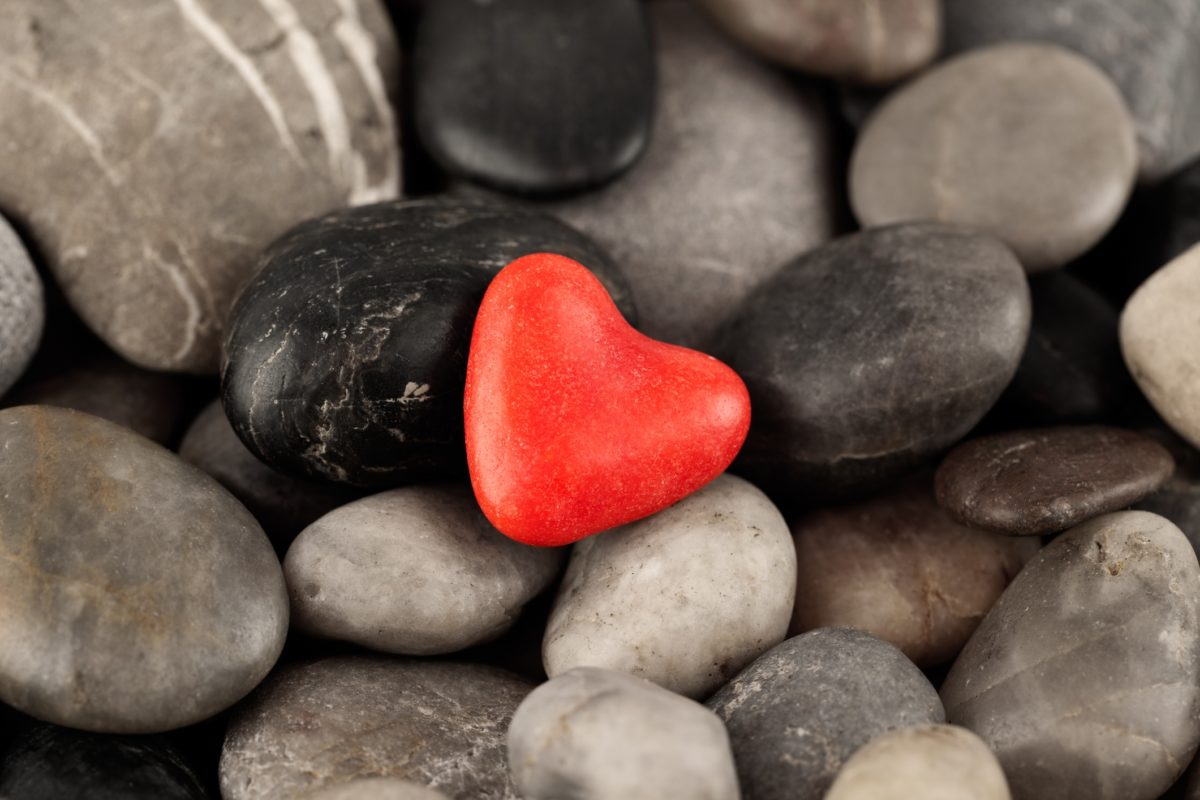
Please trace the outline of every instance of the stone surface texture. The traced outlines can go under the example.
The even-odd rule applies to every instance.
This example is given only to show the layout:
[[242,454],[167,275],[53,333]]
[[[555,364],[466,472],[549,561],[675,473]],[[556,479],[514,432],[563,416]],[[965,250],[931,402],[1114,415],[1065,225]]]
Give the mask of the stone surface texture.
[[36,351],[45,321],[45,309],[42,283],[20,238],[4,218],[0,216],[0,396],[7,392],[22,374]]
[[384,778],[362,778],[304,795],[304,800],[447,800],[446,795],[422,785],[407,781]]

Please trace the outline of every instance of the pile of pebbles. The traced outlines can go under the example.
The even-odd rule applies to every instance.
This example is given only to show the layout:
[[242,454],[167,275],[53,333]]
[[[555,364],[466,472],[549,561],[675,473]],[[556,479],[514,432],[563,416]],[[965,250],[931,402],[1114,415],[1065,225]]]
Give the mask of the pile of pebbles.
[[[568,800],[1200,799],[1200,522],[1200,6],[1193,0],[492,0],[5,0],[0,58],[0,797],[201,800]],[[492,278],[515,258],[558,252],[592,269],[627,320],[648,336],[715,355],[744,379],[753,405],[751,431],[731,469],[672,507],[564,548],[529,547],[501,534],[481,511],[468,479],[463,430],[464,383],[475,315]]]

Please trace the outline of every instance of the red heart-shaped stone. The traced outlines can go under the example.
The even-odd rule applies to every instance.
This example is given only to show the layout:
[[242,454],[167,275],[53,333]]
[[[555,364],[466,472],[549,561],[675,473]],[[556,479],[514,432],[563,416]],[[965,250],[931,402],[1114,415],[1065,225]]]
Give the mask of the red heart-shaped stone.
[[557,254],[534,254],[516,260],[501,271],[488,288],[476,319],[469,357],[464,404],[468,465],[477,500],[497,529],[519,542],[545,546],[561,545],[655,513],[702,487],[728,467],[745,439],[750,424],[750,402],[746,386],[732,369],[708,355],[648,338],[628,325],[599,281],[584,266]]

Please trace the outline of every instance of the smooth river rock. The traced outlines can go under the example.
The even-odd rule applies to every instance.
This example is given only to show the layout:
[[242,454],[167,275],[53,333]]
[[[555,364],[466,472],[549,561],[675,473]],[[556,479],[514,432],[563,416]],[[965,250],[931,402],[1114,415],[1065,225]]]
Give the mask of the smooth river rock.
[[709,700],[708,705],[725,721],[733,747],[744,800],[821,800],[841,766],[857,749],[875,737],[900,727],[945,722],[942,703],[924,675],[896,648],[868,634],[846,629],[820,629],[789,639],[763,655]]
[[40,723],[24,732],[7,751],[0,753],[0,796],[9,800],[208,800],[211,796],[204,788],[194,770],[166,740],[158,737],[121,737],[82,732]]
[[285,800],[361,777],[388,777],[412,781],[435,788],[454,800],[516,800],[506,764],[505,735],[514,711],[533,686],[504,671],[477,665],[348,655],[289,667],[277,671],[232,717],[220,761],[221,794],[224,800]]
[[249,277],[258,251],[297,222],[340,206],[395,197],[399,187],[399,153],[390,97],[399,71],[397,47],[380,0],[262,0],[252,3],[217,4],[203,0],[120,0],[102,5],[55,0],[14,0],[6,5],[0,41],[0,138],[7,146],[0,174],[0,205],[25,227],[75,309],[102,339],[127,360],[149,368],[205,373],[217,370],[222,325],[238,288]]
[[1045,43],[1011,43],[980,49],[944,62],[889,96],[863,128],[852,157],[849,180],[851,204],[862,226],[875,226],[910,220],[930,219],[967,224],[997,236],[1010,246],[1030,273],[1058,267],[1087,251],[1101,239],[1123,211],[1137,175],[1137,148],[1133,124],[1119,91],[1099,68],[1070,51]]
[[976,800],[1011,800],[1004,774],[996,758],[980,738],[966,729],[951,725],[923,725],[898,730],[879,736],[854,753],[838,774],[825,800]]
[[701,0],[701,4],[735,37],[763,55],[785,66],[838,79],[867,84],[885,84],[894,82],[926,66],[939,51],[942,34],[942,4],[937,0],[871,0],[850,3],[838,0]]
[[363,778],[304,795],[302,800],[447,800],[446,795],[433,789],[412,782],[387,778]]
[[643,331],[655,339],[701,348],[722,319],[736,307],[740,299],[790,258],[829,239],[834,234],[836,197],[830,113],[816,89],[779,73],[728,40],[690,1],[664,0],[648,4],[656,45],[659,88],[653,136],[645,155],[632,170],[602,190],[548,205],[552,211],[597,240],[625,270],[641,313]]
[[223,404],[237,434],[260,459],[283,473],[365,487],[382,487],[466,471],[462,410],[467,357],[475,316],[490,279],[509,262],[529,253],[547,251],[568,256],[596,272],[628,319],[633,313],[628,288],[608,257],[583,235],[548,215],[509,206],[435,198],[400,201],[337,212],[299,226],[264,252],[259,272],[239,298],[229,325],[223,368]]
[[714,353],[740,374],[749,388],[753,408],[752,429],[735,467],[783,502],[818,503],[822,498],[844,496],[902,474],[960,439],[984,416],[1014,374],[1024,349],[1030,322],[1029,290],[1023,271],[1011,252],[996,240],[959,227],[936,223],[912,223],[851,234],[789,263],[745,301],[736,316],[724,327]]
[[207,719],[243,697],[264,678],[282,649],[288,622],[287,595],[280,566],[261,528],[241,505],[212,479],[159,446],[112,423],[76,411],[39,406],[0,410],[0,473],[4,499],[0,506],[0,586],[4,586],[4,610],[0,621],[0,700],[36,717],[70,727],[103,732],[145,733],[169,730]]
[[181,458],[209,474],[243,503],[262,526],[281,555],[300,532],[323,515],[355,499],[358,495],[342,487],[286,476],[263,464],[237,436],[227,418],[219,400],[213,400],[191,423],[181,440],[178,451]]
[[45,319],[45,309],[42,283],[21,240],[4,218],[0,216],[0,396],[4,395],[22,374],[32,359],[40,340]]
[[1174,473],[1174,460],[1167,449],[1149,437],[1133,431],[1103,426],[1063,426],[1012,431],[976,438],[959,445],[949,453],[937,470],[935,481],[938,503],[954,518],[967,525],[1011,536],[1041,535],[1063,530],[1105,513],[1126,508],[1161,487]]
[[945,48],[950,52],[964,51],[987,44],[1011,40],[1039,40],[1057,43],[1085,55],[1108,73],[1121,88],[1137,125],[1142,180],[1158,181],[1200,155],[1200,47],[1200,7],[1192,0],[1056,0],[1052,4],[1041,0],[945,0]]
[[305,529],[289,548],[283,565],[291,599],[293,625],[297,630],[322,637],[352,642],[375,650],[406,655],[446,654],[497,638],[511,627],[525,603],[541,592],[558,574],[567,554],[564,549],[531,547],[504,536],[487,521],[467,485],[405,487],[364,498],[331,512]]
[[688,697],[703,698],[785,636],[793,604],[796,570],[795,552],[784,517],[760,490],[740,478],[725,474],[687,498],[653,516],[583,540],[573,547],[569,565],[546,629],[543,647],[544,667],[551,678],[578,666],[596,666],[630,673]]
[[439,0],[428,5],[417,26],[413,64],[416,126],[426,149],[448,172],[501,188],[521,192],[568,192],[605,182],[631,166],[647,145],[654,111],[654,60],[644,5],[640,0],[505,0],[496,3],[473,0]]
[[1009,582],[1041,546],[1037,539],[1006,537],[969,528],[952,520],[934,501],[931,476],[925,473],[887,492],[858,502],[808,512],[794,520],[791,525],[797,552],[797,594],[790,633],[800,633],[821,627],[843,627],[864,630],[896,646],[919,667],[935,667],[952,661]]
[[571,670],[538,687],[519,705],[508,733],[508,758],[515,785],[524,800],[559,800],[568,796],[596,800],[656,800],[672,797],[694,800],[739,800],[740,795],[728,736],[720,719],[707,708],[642,679],[606,669],[583,667]]
[[1125,362],[1142,392],[1162,418],[1182,437],[1200,449],[1200,350],[1195,345],[1200,338],[1200,317],[1194,312],[1200,302],[1200,244],[1197,244],[1157,271],[1137,289],[1126,305],[1120,319],[1120,340]]
[[1182,773],[1200,742],[1200,577],[1196,554],[1182,533],[1162,516],[1133,510],[1106,515],[1078,526],[1052,542],[1017,576],[969,641],[941,687],[949,721],[971,729],[987,742],[1001,762],[1015,799],[1151,800],[1160,796]]

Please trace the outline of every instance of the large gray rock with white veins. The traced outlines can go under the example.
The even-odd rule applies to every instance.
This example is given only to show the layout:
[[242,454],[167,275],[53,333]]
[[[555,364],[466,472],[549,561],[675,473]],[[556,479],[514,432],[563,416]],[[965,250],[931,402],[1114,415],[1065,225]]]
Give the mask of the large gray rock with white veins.
[[70,727],[101,732],[148,733],[180,727],[206,719],[241,699],[266,675],[280,653],[287,630],[287,598],[280,567],[262,531],[250,514],[213,480],[160,447],[112,423],[79,412],[38,406],[0,410],[0,582],[4,595],[0,627],[0,700],[36,717]]
[[973,730],[989,744],[1001,762],[1016,799],[1150,800],[1158,797],[1181,775],[1200,740],[1200,566],[1188,540],[1166,519],[1147,512],[1131,511],[1105,515],[1072,529],[1047,546],[1018,575],[967,643],[941,688],[950,721]]
[[40,339],[45,318],[45,312],[42,285],[30,258],[18,236],[8,223],[0,216],[0,397],[19,379],[33,356]]
[[293,623],[298,630],[324,637],[348,641],[385,652],[412,655],[446,654],[498,637],[510,628],[524,604],[543,590],[557,575],[567,552],[563,549],[531,547],[507,538],[487,521],[468,486],[412,486],[371,496],[334,510],[304,530],[291,546],[283,564],[291,598]]
[[363,777],[399,778],[427,785],[456,800],[515,800],[505,758],[505,735],[513,713],[533,686],[505,671],[477,665],[376,657],[347,656],[292,666],[278,671],[232,716],[220,761],[221,796],[226,800],[289,800],[312,791]]
[[650,517],[576,543],[546,630],[542,653],[547,674],[552,678],[576,666],[598,666],[630,673],[689,697],[703,698],[764,651],[785,637],[795,596],[796,558],[788,528],[779,511],[758,489],[740,478],[725,474],[686,499]]
[[1010,246],[1030,273],[1060,266],[1092,248],[1119,218],[1136,179],[1137,149],[1133,123],[1118,89],[1099,68],[1069,50],[1046,44],[1012,43],[976,50],[942,63],[892,94],[868,121],[855,146],[850,168],[850,202],[864,228],[912,220],[936,220],[970,225],[996,236]]
[[1120,87],[1136,120],[1143,180],[1155,180],[1165,177],[1200,154],[1200,12],[1200,5],[1190,0],[1022,0],[947,0],[945,4],[945,45],[948,52],[958,52],[993,43],[1012,40],[1040,40],[1054,42],[1082,53],[1104,69]]
[[741,298],[786,260],[832,237],[834,230],[834,162],[828,113],[815,90],[775,71],[729,41],[691,3],[667,0],[648,5],[657,41],[659,86],[655,127],[649,147],[633,170],[602,190],[551,204],[549,209],[602,244],[622,266],[642,314],[641,329],[654,338],[691,346],[701,345]]
[[0,204],[26,227],[72,304],[92,329],[125,358],[146,367],[208,373],[217,370],[221,328],[237,289],[248,276],[258,251],[295,223],[341,205],[394,197],[399,187],[399,157],[388,86],[396,74],[399,55],[379,0],[263,0],[241,3],[206,0],[119,0],[102,4],[49,0],[14,0],[5,5],[5,23],[0,29],[0,138],[7,146],[0,174]]
[[334,786],[305,795],[303,800],[447,800],[445,794],[413,782],[384,778],[362,778],[345,784]]
[[942,703],[924,675],[896,648],[862,631],[824,628],[789,639],[756,660],[707,702],[725,722],[731,738],[744,800],[820,800],[845,761],[861,746],[879,735],[902,727],[945,722]]
[[582,667],[568,671],[535,689],[518,708],[508,732],[508,759],[516,787],[526,800],[558,800],[567,797],[595,800],[659,800],[670,797],[692,800],[738,800],[740,796],[728,736],[720,720],[708,708],[641,679],[605,669]]
[[1124,359],[1139,388],[1161,416],[1177,433],[1196,447],[1200,448],[1200,348],[1195,347],[1200,338],[1200,316],[1194,312],[1200,305],[1200,244],[1197,244],[1156,272],[1138,288],[1126,305],[1120,319],[1120,341]]

